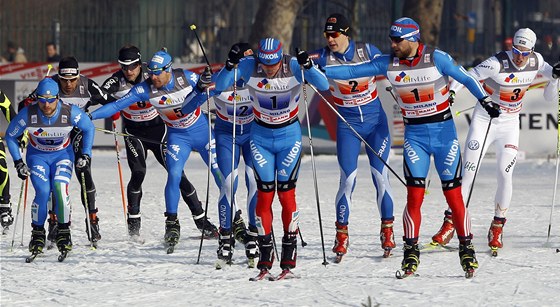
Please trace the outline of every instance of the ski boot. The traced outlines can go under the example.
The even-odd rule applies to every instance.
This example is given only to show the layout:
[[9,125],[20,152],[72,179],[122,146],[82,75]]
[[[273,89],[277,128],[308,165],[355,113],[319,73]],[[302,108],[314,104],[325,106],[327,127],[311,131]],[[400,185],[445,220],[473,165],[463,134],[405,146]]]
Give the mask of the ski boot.
[[222,269],[226,265],[231,265],[232,263],[233,248],[235,239],[231,235],[231,230],[227,229],[220,229],[219,234],[219,246],[217,251],[217,255],[218,259],[216,263],[216,269]]
[[245,223],[242,217],[241,216],[241,210],[238,210],[235,214],[233,225],[234,236],[236,240],[237,241],[242,244],[245,244],[245,240],[247,235],[247,231]]
[[[99,230],[99,219],[96,214],[97,213],[97,209],[93,210],[95,211],[90,211],[89,216],[90,226],[92,227],[88,227],[87,219],[85,220],[86,226],[86,232],[88,236],[88,240],[93,243],[94,247],[96,247],[97,243],[101,238],[101,236]],[[91,232],[91,239],[90,236],[90,230]]]
[[165,223],[165,231],[164,240],[167,245],[167,253],[170,254],[174,252],[174,246],[178,243],[180,236],[180,226],[179,221],[176,214],[167,214],[166,212],[167,219]]
[[348,227],[347,225],[343,225],[338,222],[335,223],[336,227],[336,231],[337,231],[333,249],[332,250],[336,255],[335,263],[340,263],[342,259],[343,256],[347,253],[347,249],[349,242]]
[[285,232],[284,236],[282,239],[282,247],[280,267],[284,270],[288,270],[292,269],[296,267],[297,253],[297,232]]
[[459,248],[459,252],[460,262],[462,267],[465,272],[465,278],[469,278],[473,277],[475,268],[478,268],[478,263],[475,254],[474,246],[471,244],[471,240],[465,240],[460,242]]
[[58,230],[56,238],[56,242],[58,250],[62,253],[65,252],[72,250],[71,232],[70,231],[69,227],[69,223],[64,223],[66,224],[59,223],[58,226]]
[[140,214],[136,214],[134,215],[128,214],[127,222],[128,228],[128,232],[130,236],[139,236],[140,234],[141,222],[141,218]]
[[217,238],[219,237],[219,233],[217,228],[214,224],[210,222],[207,216],[205,218],[205,214],[203,211],[203,213],[197,216],[193,216],[194,221],[197,228],[202,234],[205,238]]
[[390,218],[392,219],[382,219],[381,229],[380,234],[381,245],[384,251],[383,257],[386,258],[390,256],[391,254],[391,250],[396,247],[395,240],[394,242],[393,224],[394,218]]
[[13,223],[14,219],[12,215],[11,203],[3,204],[5,203],[0,203],[0,224],[3,228],[2,234],[4,234],[4,231],[8,229],[11,224]]
[[444,246],[450,242],[454,235],[455,229],[452,219],[452,212],[446,209],[445,214],[444,221],[441,227],[437,233],[432,237],[432,245],[437,245]]
[[420,254],[418,245],[416,241],[411,241],[405,240],[404,249],[404,255],[403,260],[401,264],[401,268],[402,272],[397,270],[396,277],[400,279],[415,275],[415,273],[420,262],[419,260]]
[[496,257],[498,253],[498,249],[503,247],[502,237],[503,227],[506,222],[506,218],[494,217],[488,232],[488,245],[491,249],[492,256]]
[[43,249],[45,245],[46,237],[46,232],[44,226],[39,226],[32,224],[32,228],[31,239],[29,245],[29,252],[33,253],[34,254],[39,254],[43,253]]
[[49,212],[48,227],[48,231],[47,240],[51,242],[53,243],[51,244],[56,244],[56,239],[58,231],[58,223],[57,216],[53,212]]
[[258,275],[250,279],[250,281],[256,281],[266,279],[270,279],[274,278],[269,272],[271,268],[274,261],[274,257],[273,244],[271,234],[263,236],[258,236],[258,243],[260,252],[257,267],[260,271]]
[[257,245],[257,241],[258,231],[256,227],[257,226],[249,226],[249,228],[246,234],[245,243],[245,252],[248,259],[248,265],[251,269],[255,267],[255,259],[259,257],[259,251]]

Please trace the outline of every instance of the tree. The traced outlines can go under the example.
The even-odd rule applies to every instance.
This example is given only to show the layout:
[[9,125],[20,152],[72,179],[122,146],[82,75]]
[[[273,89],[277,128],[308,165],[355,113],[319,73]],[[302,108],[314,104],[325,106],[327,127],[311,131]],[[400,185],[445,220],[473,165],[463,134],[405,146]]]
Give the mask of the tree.
[[260,0],[259,8],[256,14],[254,23],[252,27],[251,34],[249,38],[249,43],[256,43],[261,39],[267,37],[272,37],[280,40],[283,45],[283,49],[285,53],[290,53],[293,32],[296,18],[303,5],[303,0]]
[[403,16],[409,17],[415,20],[420,26],[422,41],[429,45],[436,46],[438,45],[441,22],[444,0],[405,0],[403,7]]

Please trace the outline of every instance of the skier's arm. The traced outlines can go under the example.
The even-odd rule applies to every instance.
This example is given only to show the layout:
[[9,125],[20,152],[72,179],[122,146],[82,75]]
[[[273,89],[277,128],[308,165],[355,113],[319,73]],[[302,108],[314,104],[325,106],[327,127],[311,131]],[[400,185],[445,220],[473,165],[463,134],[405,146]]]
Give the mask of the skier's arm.
[[298,82],[302,83],[302,76],[301,72],[302,68],[305,80],[305,81],[315,86],[319,90],[324,91],[329,89],[329,84],[327,79],[324,73],[320,71],[316,65],[313,65],[309,68],[301,67],[306,65],[300,65],[295,57],[291,57],[289,65],[291,70]]
[[145,101],[149,99],[148,93],[149,89],[144,83],[139,83],[141,84],[136,85],[125,95],[121,98],[116,101],[107,104],[92,112],[91,115],[92,120],[100,119],[109,117],[123,109],[139,101]]
[[[487,80],[485,79],[491,78],[499,74],[500,68],[500,64],[497,59],[497,58],[493,56],[487,59],[472,69],[467,72],[476,79],[480,81]],[[456,80],[453,80],[450,85],[450,89],[456,93],[462,89],[464,85]]]
[[[229,87],[233,85],[234,79],[235,69],[228,70],[226,67],[223,67],[217,75],[216,80],[216,86],[215,91],[221,92],[225,90]],[[243,78],[245,80],[249,80],[252,72],[257,64],[255,57],[245,57],[240,60],[237,69],[237,79]]]
[[92,149],[94,138],[95,128],[93,123],[84,111],[79,108],[75,106],[72,106],[71,111],[72,124],[81,130],[83,134],[83,146],[82,150],[83,154],[87,154],[91,157],[92,153]]
[[433,56],[434,58],[434,63],[440,72],[444,75],[450,76],[462,84],[466,86],[473,95],[479,100],[483,99],[488,95],[483,89],[479,82],[471,75],[460,65],[456,65],[451,57],[446,53],[442,51],[436,49]]
[[22,159],[19,146],[18,139],[24,132],[26,130],[27,124],[26,120],[28,116],[28,109],[24,107],[12,120],[9,124],[7,129],[5,138],[7,146],[12,157],[14,161]]
[[364,77],[369,77],[379,75],[387,75],[387,68],[389,64],[390,56],[388,55],[383,55],[374,59],[369,62],[357,64],[351,64],[337,65],[329,66],[325,67],[325,73],[327,78],[347,80],[348,79]]

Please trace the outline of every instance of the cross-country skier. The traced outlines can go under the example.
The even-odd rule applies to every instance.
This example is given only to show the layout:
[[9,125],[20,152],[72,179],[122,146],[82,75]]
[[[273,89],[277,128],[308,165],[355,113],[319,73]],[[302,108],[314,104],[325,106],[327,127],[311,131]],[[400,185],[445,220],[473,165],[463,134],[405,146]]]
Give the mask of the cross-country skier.
[[[330,91],[333,96],[333,101],[341,115],[377,153],[380,157],[366,149],[368,157],[373,181],[377,191],[377,203],[381,218],[380,238],[382,247],[385,251],[384,256],[389,256],[390,252],[395,246],[393,230],[393,201],[390,183],[388,177],[388,171],[381,159],[387,161],[389,156],[391,143],[390,133],[385,112],[379,99],[375,75],[361,78],[343,79],[334,76],[329,79]],[[336,237],[333,252],[337,254],[337,263],[346,254],[349,241],[349,233],[348,228],[351,204],[352,193],[356,184],[357,164],[362,142],[358,136],[339,118],[337,124],[337,157],[340,170],[340,179],[339,188],[336,198]],[[355,64],[366,62],[381,55],[379,49],[371,44],[355,42],[351,39],[352,29],[347,19],[342,14],[332,14],[326,19],[324,34],[328,46],[309,54],[313,61],[323,67]]]
[[[494,202],[495,208],[493,221],[488,232],[488,246],[496,253],[498,248],[503,248],[502,231],[506,221],[506,213],[510,206],[512,195],[512,179],[515,166],[519,142],[519,114],[523,105],[523,98],[530,85],[539,74],[550,80],[549,85],[554,89],[545,91],[554,94],[546,100],[557,100],[556,81],[553,77],[553,69],[534,49],[537,38],[534,32],[528,28],[521,28],[514,34],[512,50],[500,52],[484,61],[468,72],[477,80],[484,81],[483,86],[487,94],[500,106],[501,114],[498,118],[490,117],[479,104],[475,107],[466,141],[462,196],[465,202],[469,201],[470,195],[475,173],[479,168],[478,161],[492,144],[495,144],[497,167],[497,184]],[[444,223],[439,231],[433,237],[433,242],[442,245],[446,245],[453,236],[455,227],[451,218],[452,210],[448,209],[445,213]],[[451,92],[453,96],[463,86],[454,80],[451,84]]]
[[418,246],[419,231],[421,220],[421,206],[424,198],[425,182],[432,156],[442,184],[443,192],[448,204],[454,211],[453,220],[457,228],[460,242],[459,251],[461,264],[468,277],[472,276],[474,269],[478,267],[474,247],[471,243],[470,219],[461,196],[461,173],[462,169],[460,148],[448,101],[449,95],[448,75],[467,86],[491,116],[498,117],[499,108],[484,91],[478,82],[461,67],[454,64],[453,60],[447,53],[426,45],[420,41],[420,30],[418,24],[410,18],[404,17],[393,22],[390,32],[392,54],[378,57],[367,63],[349,66],[326,67],[326,77],[345,79],[379,75],[385,75],[396,91],[405,124],[403,163],[404,172],[407,185],[407,203],[403,216],[405,246],[402,268],[406,276],[413,275],[419,264],[420,252]]
[[243,57],[244,51],[238,45],[234,45],[228,55],[228,60],[216,79],[216,90],[221,91],[225,90],[234,84],[234,74],[237,69],[237,77],[245,80],[253,101],[254,124],[251,128],[250,145],[257,184],[256,222],[260,254],[257,267],[261,270],[260,278],[268,276],[274,260],[272,248],[272,203],[276,190],[282,207],[283,234],[280,267],[287,273],[296,266],[299,211],[296,204],[295,189],[298,176],[302,146],[300,124],[298,118],[298,106],[301,96],[302,69],[306,80],[321,90],[328,90],[328,82],[322,72],[314,66],[307,53],[302,50],[296,58],[282,53],[282,43],[274,38],[264,38],[259,43],[257,57]]
[[[167,148],[165,144],[167,137],[167,127],[155,108],[147,101],[138,101],[121,111],[124,129],[126,133],[140,138],[125,136],[125,140],[128,164],[131,171],[131,177],[127,187],[128,215],[127,213],[128,230],[131,237],[140,235],[141,219],[140,204],[142,196],[142,186],[146,173],[146,160],[149,149],[160,164],[165,167],[165,152]],[[118,61],[122,67],[102,84],[102,88],[111,96],[107,101],[112,102],[122,97],[135,85],[140,83],[149,78],[147,70],[141,61],[141,55],[138,47],[131,45],[125,45],[119,51]],[[193,216],[194,221],[198,229],[207,237],[217,237],[217,229],[207,218],[199,200],[196,189],[182,172],[180,182],[180,192],[183,199],[188,206]]]
[[[72,164],[81,172],[91,164],[91,152],[94,135],[94,128],[93,124],[86,114],[77,106],[65,103],[59,98],[59,84],[51,78],[45,78],[39,84],[36,90],[37,102],[21,110],[9,124],[6,134],[7,145],[14,162],[18,177],[24,181],[29,175],[35,191],[35,197],[31,206],[32,228],[32,235],[28,250],[34,255],[40,254],[45,246],[46,234],[44,226],[47,215],[47,204],[51,191],[56,202],[57,228],[56,243],[60,253],[65,253],[72,249],[72,245],[70,229],[70,221],[69,185],[72,174]],[[27,147],[26,164],[22,159],[17,138],[23,134],[26,128],[29,132],[29,143]],[[80,154],[76,155],[72,148],[78,144],[71,141],[72,132],[78,128],[82,136],[80,144]]]

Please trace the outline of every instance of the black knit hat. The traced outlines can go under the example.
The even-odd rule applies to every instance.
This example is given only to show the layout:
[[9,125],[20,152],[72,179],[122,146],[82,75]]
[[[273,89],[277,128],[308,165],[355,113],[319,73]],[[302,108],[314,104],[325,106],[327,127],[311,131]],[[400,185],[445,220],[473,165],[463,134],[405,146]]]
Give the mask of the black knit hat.
[[60,78],[65,79],[73,79],[79,76],[79,69],[78,62],[75,57],[69,56],[70,57],[65,57],[61,59],[59,63],[58,74]]
[[348,36],[351,34],[351,28],[350,24],[346,18],[342,15],[337,13],[333,14],[331,14],[327,19],[325,26],[324,32],[340,32]]
[[119,53],[118,62],[123,65],[129,65],[133,63],[141,60],[141,56],[140,51],[136,46],[129,45],[127,46],[123,46],[119,51]]

